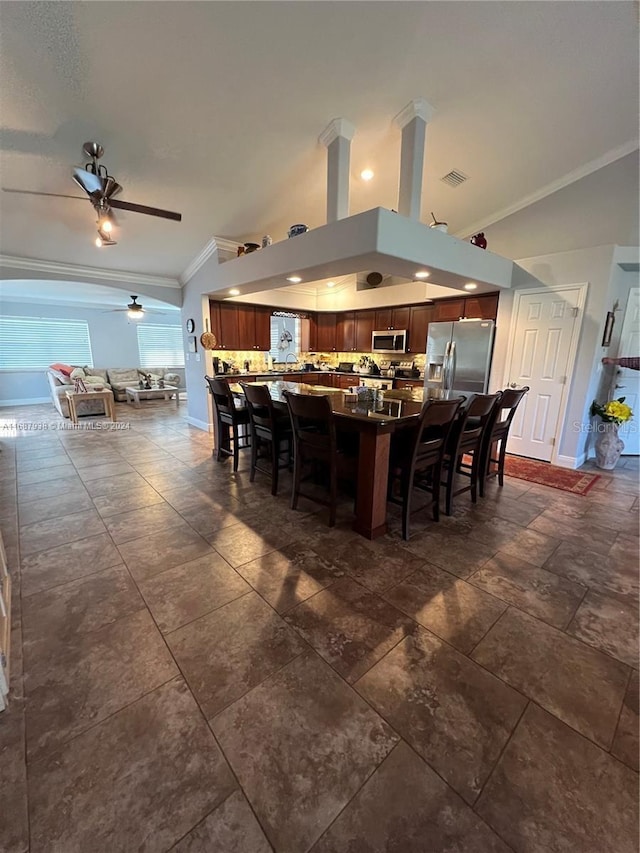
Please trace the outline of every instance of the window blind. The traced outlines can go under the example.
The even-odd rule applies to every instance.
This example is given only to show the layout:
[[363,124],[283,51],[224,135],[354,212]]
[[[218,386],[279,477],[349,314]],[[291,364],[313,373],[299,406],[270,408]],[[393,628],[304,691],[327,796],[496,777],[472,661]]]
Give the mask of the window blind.
[[153,324],[144,325],[137,325],[137,335],[140,365],[147,368],[160,367],[183,367],[185,363],[184,355],[182,331],[180,326],[170,325]]
[[93,366],[93,362],[88,323],[83,320],[49,319],[33,317],[12,317],[0,317],[0,370],[34,370],[45,369],[52,363],[58,362],[80,366]]

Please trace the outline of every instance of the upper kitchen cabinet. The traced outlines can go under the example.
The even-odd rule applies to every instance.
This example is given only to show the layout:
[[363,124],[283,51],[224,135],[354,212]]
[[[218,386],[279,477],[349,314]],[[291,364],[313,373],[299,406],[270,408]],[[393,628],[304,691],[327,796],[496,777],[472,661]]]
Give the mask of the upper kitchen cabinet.
[[407,352],[419,354],[426,352],[426,343],[429,323],[434,319],[434,306],[430,305],[417,305],[410,308],[410,319],[408,329],[408,339]]
[[220,322],[220,349],[231,350],[236,350],[240,349],[240,337],[238,311],[238,305],[222,302],[219,304]]
[[376,330],[375,325],[376,313],[373,309],[372,310],[359,311],[355,313],[355,351],[367,353],[371,352],[372,340],[372,333]]
[[351,352],[356,350],[356,312],[343,312],[338,315],[336,342],[337,350],[343,352]]
[[465,304],[464,298],[457,299],[436,301],[434,305],[434,321],[456,321],[464,316]]
[[464,317],[467,319],[496,319],[497,314],[499,294],[489,294],[465,298],[465,310]]
[[400,308],[394,308],[392,314],[392,328],[399,330],[408,330],[410,323],[410,307],[404,307]]
[[410,320],[410,307],[404,307],[402,308],[377,309],[375,313],[375,327],[374,331],[381,331],[389,329],[405,330],[408,329]]
[[271,310],[259,306],[237,305],[238,327],[238,350],[248,350],[252,349],[264,351],[270,351],[270,322]]
[[316,318],[317,332],[316,342],[318,351],[323,351],[327,352],[336,351],[337,347],[337,314],[333,312],[323,312],[317,314]]
[[209,303],[210,331],[215,335],[217,342],[216,349],[221,349],[222,336],[220,312],[220,303],[210,299]]

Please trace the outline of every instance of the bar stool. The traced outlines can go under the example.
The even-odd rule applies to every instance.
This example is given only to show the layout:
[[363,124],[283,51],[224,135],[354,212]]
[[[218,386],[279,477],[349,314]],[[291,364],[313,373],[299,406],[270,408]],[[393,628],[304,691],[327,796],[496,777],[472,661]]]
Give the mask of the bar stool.
[[[337,502],[338,452],[335,422],[328,395],[301,395],[288,391],[284,391],[292,426],[294,447],[294,463],[291,508],[296,510],[300,496],[329,507],[329,526],[335,526]],[[325,501],[315,495],[306,494],[301,491],[301,485],[304,467],[308,463],[320,463],[329,476],[329,500]]]
[[[470,490],[472,503],[476,503],[481,469],[482,442],[502,395],[500,391],[493,395],[476,394],[465,408],[461,409],[461,413],[449,437],[449,445],[444,458],[446,499],[446,514],[451,515],[453,497]],[[456,474],[469,477],[469,484],[454,491],[453,486]],[[464,461],[465,456],[471,456],[471,463]]]
[[[236,406],[227,380],[213,377],[205,376],[213,400],[214,416],[214,436],[216,452],[216,460],[220,462],[223,456],[233,456],[233,471],[238,472],[239,450],[250,446],[249,436],[240,436],[239,427],[244,426],[249,426],[249,412],[246,406],[240,407]],[[234,449],[229,449],[232,442]]]
[[[434,521],[439,521],[439,507],[441,472],[448,439],[464,398],[448,400],[428,401],[423,407],[418,424],[414,432],[413,441],[409,442],[407,435],[400,432],[392,435],[389,489],[389,501],[402,504],[402,531],[403,539],[408,540],[411,509],[411,501],[414,488],[431,493],[432,497],[432,509]],[[399,480],[400,484],[401,501],[393,498],[393,484]]]
[[[290,417],[287,412],[279,413],[274,405],[267,385],[252,385],[240,383],[244,392],[250,419],[251,435],[251,463],[250,482],[254,482],[256,471],[260,471],[269,475],[272,480],[271,495],[277,495],[279,472],[280,468],[290,466],[293,436]],[[268,470],[259,466],[257,461],[269,457],[271,464]],[[286,441],[286,460],[281,464],[282,446]],[[260,450],[267,450],[262,456]]]
[[[487,430],[485,439],[483,443],[481,469],[479,484],[479,494],[483,498],[487,479],[497,476],[500,488],[504,485],[504,467],[508,435],[517,409],[522,399],[530,389],[527,385],[521,389],[505,389],[502,394],[491,428]],[[498,450],[499,443],[499,451],[497,457],[493,456]],[[490,470],[493,463],[497,468]]]

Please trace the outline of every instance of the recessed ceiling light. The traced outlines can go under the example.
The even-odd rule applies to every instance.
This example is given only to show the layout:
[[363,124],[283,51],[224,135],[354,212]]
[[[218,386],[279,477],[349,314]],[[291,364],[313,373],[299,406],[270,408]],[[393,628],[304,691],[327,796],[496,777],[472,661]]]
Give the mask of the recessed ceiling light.
[[234,288],[233,288],[229,290],[229,294],[232,296],[236,296],[240,295],[240,291],[238,289]]
[[469,291],[477,289],[478,285],[473,282],[469,282],[464,285],[464,289],[469,290]]
[[374,177],[374,173],[372,170],[367,168],[362,171],[360,175],[361,179],[365,181],[369,181]]
[[302,278],[294,275],[294,276],[287,277],[287,281],[291,282],[292,283],[300,283],[302,280]]
[[430,276],[430,272],[425,270],[419,270],[414,274],[414,278],[419,279],[424,279],[429,277]]
[[335,287],[335,282],[331,281],[330,281],[328,282],[327,283],[327,287],[331,288]]

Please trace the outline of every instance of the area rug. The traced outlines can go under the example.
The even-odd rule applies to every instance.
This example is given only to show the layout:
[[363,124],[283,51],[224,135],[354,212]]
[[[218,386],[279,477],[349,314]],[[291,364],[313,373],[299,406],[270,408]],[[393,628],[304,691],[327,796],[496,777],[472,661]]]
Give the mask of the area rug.
[[557,489],[571,492],[575,494],[585,495],[599,478],[599,475],[555,466],[548,463],[517,456],[507,454],[505,458],[505,474],[509,476]]

